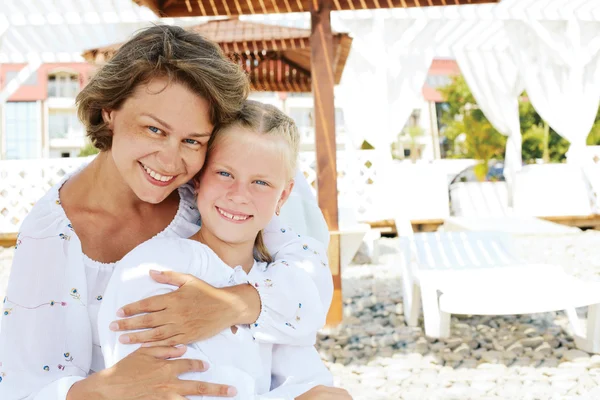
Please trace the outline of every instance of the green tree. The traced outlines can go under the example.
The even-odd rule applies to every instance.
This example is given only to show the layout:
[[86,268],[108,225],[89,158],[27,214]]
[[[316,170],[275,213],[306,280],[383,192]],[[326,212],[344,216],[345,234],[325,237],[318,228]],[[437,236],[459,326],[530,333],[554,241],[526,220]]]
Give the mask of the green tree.
[[[504,158],[506,138],[494,129],[478,107],[472,94],[463,77],[459,75],[453,78],[449,85],[443,88],[439,89],[448,105],[447,110],[441,117],[441,121],[444,126],[442,133],[448,141],[447,158],[474,158],[481,161],[482,165],[479,169],[478,177],[484,177],[487,172],[487,164],[489,160]],[[525,162],[532,163],[539,159],[549,162],[563,162],[570,143],[558,134],[546,124],[535,110],[524,92],[519,100],[519,113],[521,129],[523,136],[522,157]],[[587,145],[600,145],[600,108],[594,125],[587,139]]]
[[[497,131],[490,123],[478,107],[472,94],[463,76],[459,75],[452,78],[450,84],[440,90],[449,105],[447,113],[442,117],[442,121],[445,126],[443,133],[450,142],[449,157],[454,158],[473,158],[480,161],[475,170],[477,177],[483,180],[487,174],[490,160],[497,159],[503,159],[506,143],[506,137]],[[457,140],[464,137],[464,141]]]
[[527,163],[532,163],[538,159],[542,159],[546,162],[563,162],[569,146],[569,142],[556,133],[537,113],[528,99],[525,92],[521,97],[519,103],[519,109],[521,129],[523,136],[522,158]]
[[89,143],[87,143],[81,150],[78,156],[79,157],[85,157],[99,153],[99,151],[93,144]]
[[399,136],[402,141],[408,142],[410,150],[410,157],[413,163],[416,162],[419,157],[419,138],[424,135],[424,130],[419,126],[407,126],[404,130]]
[[599,109],[595,119],[595,122],[589,135],[587,139],[587,145],[600,145],[600,107]]

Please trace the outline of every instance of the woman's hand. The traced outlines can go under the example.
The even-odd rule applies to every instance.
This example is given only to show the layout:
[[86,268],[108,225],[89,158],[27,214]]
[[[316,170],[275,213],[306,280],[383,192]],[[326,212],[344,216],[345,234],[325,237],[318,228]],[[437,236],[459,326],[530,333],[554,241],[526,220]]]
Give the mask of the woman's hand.
[[171,346],[179,344],[187,344],[209,338],[234,325],[252,323],[258,318],[260,311],[260,299],[256,290],[251,285],[241,285],[218,289],[191,275],[167,271],[161,272],[151,271],[150,275],[157,282],[176,286],[180,288],[168,294],[155,296],[127,305],[116,313],[121,317],[136,317],[115,321],[109,326],[112,331],[122,331],[148,329],[144,331],[119,336],[120,343],[144,343],[144,346]]
[[346,390],[339,388],[329,387],[320,385],[311,389],[307,392],[295,398],[295,400],[352,400],[352,398]]
[[186,359],[168,360],[172,358],[181,357],[187,349],[183,347],[164,347],[140,348],[126,357],[110,368],[101,371],[92,375],[85,379],[74,384],[68,393],[66,400],[93,400],[118,399],[122,400],[137,399],[174,399],[185,400],[187,396],[195,395],[225,397],[235,396],[236,390],[230,386],[196,381],[180,380],[179,375],[189,372],[201,372],[206,370],[208,366],[199,360]]

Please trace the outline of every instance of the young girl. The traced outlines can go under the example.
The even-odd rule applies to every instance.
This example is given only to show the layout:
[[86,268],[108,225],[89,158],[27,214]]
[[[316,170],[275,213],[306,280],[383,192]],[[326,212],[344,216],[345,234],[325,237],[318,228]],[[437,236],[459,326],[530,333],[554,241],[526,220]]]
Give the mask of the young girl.
[[[274,262],[264,244],[262,231],[279,211],[291,192],[298,150],[299,135],[292,120],[274,107],[247,100],[236,121],[214,133],[208,145],[207,161],[195,183],[198,207],[202,216],[202,229],[189,239],[171,238],[152,239],[135,248],[119,262],[107,288],[99,314],[99,326],[108,326],[118,308],[133,301],[171,291],[172,287],[155,282],[148,276],[151,271],[175,270],[195,276],[216,287],[222,287],[251,282],[257,287],[263,287],[263,295],[280,296],[285,293],[270,293],[270,289],[277,286],[295,286],[305,289],[306,301],[321,303],[328,309],[330,299],[321,299],[309,278],[290,266],[293,262],[303,262],[290,254],[291,258]],[[332,385],[332,379],[314,347],[314,334],[309,338],[304,346],[292,346],[262,342],[260,334],[253,337],[252,326],[234,326],[209,339],[191,344],[185,356],[210,363],[208,372],[185,374],[180,378],[235,384],[238,391],[237,399],[294,399],[305,393],[305,398],[318,398],[313,388],[318,385]],[[110,367],[139,347],[119,342],[117,333],[102,328],[100,337],[106,365]],[[315,250],[317,241],[307,237],[302,240],[306,258],[313,258],[321,268],[328,268],[326,255]],[[286,329],[297,330],[307,317],[305,310],[319,305],[296,304],[295,317],[284,324]],[[344,390],[331,388],[325,398],[348,398]],[[279,230],[280,240],[288,241],[287,236],[299,236],[288,228]],[[290,299],[280,298],[276,302],[287,308]]]
[[[199,213],[189,183],[204,165],[207,143],[214,128],[230,122],[238,113],[249,92],[248,78],[238,66],[227,59],[216,44],[177,26],[159,25],[142,30],[129,40],[94,76],[77,97],[78,114],[99,154],[79,171],[69,174],[38,201],[21,225],[3,308],[0,338],[0,400],[70,400],[155,398],[159,387],[162,399],[202,394],[226,396],[231,388],[224,384],[178,380],[181,371],[200,367],[195,362],[169,359],[182,356],[185,351],[172,345],[191,343],[211,337],[235,324],[254,324],[255,336],[283,343],[302,345],[318,331],[326,314],[325,304],[333,291],[330,271],[305,259],[277,272],[286,276],[268,289],[245,284],[216,288],[195,277],[174,272],[158,275],[155,279],[178,286],[177,290],[123,307],[122,314],[131,318],[115,321],[124,343],[151,343],[157,347],[139,349],[109,368],[105,368],[99,337],[98,312],[117,262],[133,249],[152,238],[188,238],[198,232]],[[286,260],[286,253],[295,253],[298,260],[307,255],[302,237],[283,243],[276,220],[265,232],[265,244],[276,260]],[[307,288],[293,286],[299,274],[313,281],[308,285],[318,290],[323,303],[306,299]],[[293,329],[284,324],[295,317],[298,304],[303,302],[304,320]]]

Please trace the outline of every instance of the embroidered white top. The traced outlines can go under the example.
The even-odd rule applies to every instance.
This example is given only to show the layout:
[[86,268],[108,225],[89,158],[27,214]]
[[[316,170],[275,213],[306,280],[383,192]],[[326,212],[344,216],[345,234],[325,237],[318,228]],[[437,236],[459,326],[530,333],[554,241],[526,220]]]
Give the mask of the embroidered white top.
[[[0,337],[0,398],[4,400],[23,399],[64,399],[72,384],[103,366],[98,350],[93,350],[98,328],[94,323],[105,287],[114,266],[95,263],[83,254],[81,244],[60,203],[59,189],[70,176],[66,177],[37,202],[22,224],[18,239],[4,304]],[[295,273],[290,273],[288,280],[283,272],[280,284],[267,290],[259,284],[258,288],[263,308],[252,332],[256,339],[266,343],[309,345],[314,343],[317,330],[323,325],[333,294],[332,276],[327,266],[326,251],[321,243],[308,237],[300,237],[288,228],[281,227],[278,218],[274,219],[264,231],[265,244],[276,260],[286,260],[290,265],[303,271],[319,293],[319,302],[311,302],[316,308],[306,310],[307,318],[294,330],[284,324],[294,319],[298,303],[304,303],[306,288],[294,284]],[[199,229],[199,215],[194,203],[191,186],[183,186],[179,191],[181,201],[175,219],[158,237],[189,237]]]
[[[107,287],[98,317],[100,342],[106,364],[109,368],[141,346],[137,345],[121,344],[118,339],[120,333],[108,330],[108,326],[115,318],[115,312],[122,305],[175,290],[173,286],[157,283],[149,277],[149,269],[174,271],[193,275],[216,287],[222,287],[252,282],[268,291],[272,291],[284,280],[292,280],[297,285],[306,289],[305,301],[320,302],[319,294],[307,275],[301,269],[290,267],[284,259],[270,264],[257,261],[247,275],[240,265],[233,269],[224,263],[210,248],[198,242],[180,238],[156,238],[142,244],[128,254],[118,263]],[[238,326],[235,334],[229,328],[211,338],[190,344],[184,358],[200,359],[208,362],[210,366],[208,372],[183,374],[180,379],[228,384],[236,387],[238,392],[234,400],[278,399],[283,400],[292,400],[317,385],[333,385],[332,376],[321,360],[313,345],[298,346],[264,343],[254,340],[252,330],[247,326]],[[295,318],[284,323],[287,329],[297,329],[308,317],[306,311],[318,307],[314,304],[298,303],[295,308]],[[190,399],[209,398],[191,396]]]

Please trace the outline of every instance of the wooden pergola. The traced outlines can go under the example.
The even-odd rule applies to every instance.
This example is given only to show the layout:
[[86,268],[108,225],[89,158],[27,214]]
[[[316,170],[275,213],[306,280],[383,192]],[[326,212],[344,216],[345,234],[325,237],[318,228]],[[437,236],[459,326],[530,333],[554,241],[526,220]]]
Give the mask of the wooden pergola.
[[[312,92],[310,30],[243,21],[234,17],[226,20],[216,20],[185,28],[203,36],[219,44],[228,57],[241,65],[248,74],[251,84],[252,90],[276,92]],[[352,40],[347,34],[333,33],[334,66],[334,83],[339,84],[349,52]],[[102,64],[111,58],[123,43],[119,43],[99,48],[87,50],[82,54],[86,61],[95,64]]]
[[329,325],[335,325],[343,320],[343,305],[340,260],[340,237],[338,221],[338,200],[337,177],[334,97],[335,69],[334,36],[331,29],[331,11],[398,8],[472,4],[496,3],[500,0],[132,0],[138,4],[146,6],[160,17],[224,16],[279,13],[311,12],[311,32],[310,37],[312,90],[314,97],[318,202],[330,230],[329,260],[334,284],[334,296],[327,320]]

